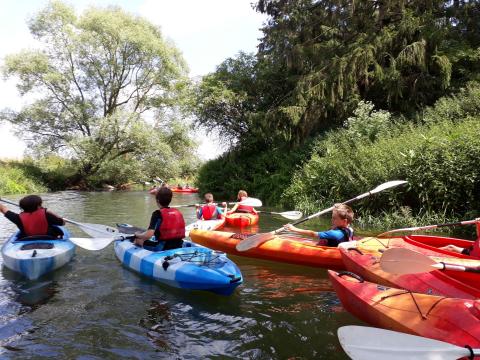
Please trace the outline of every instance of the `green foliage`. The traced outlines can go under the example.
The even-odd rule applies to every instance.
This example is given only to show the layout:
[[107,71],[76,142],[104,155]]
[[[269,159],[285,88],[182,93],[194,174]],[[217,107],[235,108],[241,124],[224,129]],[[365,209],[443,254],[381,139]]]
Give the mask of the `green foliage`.
[[375,141],[381,133],[386,133],[390,125],[391,117],[390,113],[382,110],[378,111],[374,110],[374,105],[370,102],[366,102],[360,101],[357,108],[354,112],[354,117],[349,117],[345,123],[346,131],[347,136],[353,141],[362,141],[366,139],[371,142]]
[[33,177],[20,167],[18,163],[14,162],[4,163],[6,162],[0,162],[0,195],[13,194],[36,193],[47,191],[47,189]]
[[[161,135],[144,120],[143,114],[154,106],[158,109],[182,104],[179,97],[186,95],[186,66],[178,50],[171,44],[163,39],[159,28],[140,17],[131,15],[116,7],[87,9],[81,16],[77,16],[72,7],[61,2],[53,1],[29,21],[30,32],[44,45],[38,50],[29,49],[6,57],[3,72],[6,77],[15,76],[18,80],[17,87],[23,96],[34,92],[37,98],[18,112],[6,109],[0,116],[15,125],[19,134],[29,139],[32,154],[39,156],[52,151],[69,157],[77,167],[77,172],[67,181],[72,184],[83,184],[90,179],[112,176],[116,181],[130,176],[139,168],[132,167],[123,171],[118,167],[127,154],[138,160],[143,154],[156,146],[171,150],[170,144],[158,144],[161,138],[169,139],[165,130]],[[179,159],[174,156],[163,156],[163,162]]]
[[424,125],[414,125],[407,123],[399,123],[379,133],[374,141],[353,141],[348,135],[348,129],[343,129],[330,133],[318,141],[310,159],[301,170],[295,173],[292,183],[283,196],[285,201],[291,201],[299,208],[309,212],[327,207],[333,202],[343,201],[365,192],[386,181],[396,179],[403,179],[409,182],[408,186],[373,196],[354,206],[378,214],[394,207],[407,206],[416,214],[438,213],[450,218],[466,214],[477,216],[480,212],[480,170],[475,160],[480,157],[480,111],[474,111],[474,106],[468,106],[470,110],[464,118],[451,119],[445,116],[445,109],[465,109],[480,86],[472,84],[469,88],[457,96],[440,100],[436,106],[427,110],[428,122]]

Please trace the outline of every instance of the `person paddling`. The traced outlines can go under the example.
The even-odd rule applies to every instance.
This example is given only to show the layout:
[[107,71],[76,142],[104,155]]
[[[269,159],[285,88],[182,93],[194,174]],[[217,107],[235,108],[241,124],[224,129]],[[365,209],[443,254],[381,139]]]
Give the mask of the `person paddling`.
[[209,193],[204,194],[205,205],[196,204],[196,214],[198,219],[205,220],[221,219],[227,211],[227,203],[223,202],[222,205],[224,208],[223,210],[214,203],[214,199],[213,194]]
[[340,243],[353,240],[353,230],[351,226],[354,216],[353,210],[348,205],[342,204],[335,204],[333,209],[331,221],[332,227],[330,230],[318,232],[315,231],[297,228],[291,224],[284,225],[284,228],[288,231],[294,232],[311,237],[315,239],[319,239],[319,245],[324,245],[333,247],[337,247]]
[[173,193],[168,187],[160,187],[156,194],[156,199],[159,209],[152,212],[150,223],[148,229],[144,232],[139,232],[135,233],[135,244],[148,248],[149,247],[156,251],[167,250],[181,248],[183,244],[183,239],[185,236],[185,222],[183,216],[179,210],[169,207]]
[[227,214],[238,213],[246,213],[257,214],[257,211],[251,206],[238,204],[238,202],[245,200],[248,196],[247,192],[244,190],[239,190],[237,197],[237,204],[234,205],[231,210],[227,212]]
[[65,225],[65,221],[62,218],[50,211],[42,207],[42,198],[37,195],[29,195],[22,198],[19,203],[20,208],[24,211],[19,214],[9,210],[5,205],[0,204],[0,212],[18,227],[20,231],[19,239],[32,236],[49,236],[55,238],[59,238],[63,237],[63,232],[57,226]]
[[466,248],[459,247],[451,244],[443,247],[438,248],[440,249],[471,256],[476,258],[480,258],[480,218],[476,218],[475,220],[476,222],[476,226],[477,238],[470,247]]

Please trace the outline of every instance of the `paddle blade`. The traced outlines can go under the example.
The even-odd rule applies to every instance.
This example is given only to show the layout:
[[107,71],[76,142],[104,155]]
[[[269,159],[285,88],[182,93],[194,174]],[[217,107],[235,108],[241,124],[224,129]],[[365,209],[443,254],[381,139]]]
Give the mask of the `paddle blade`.
[[292,220],[297,220],[301,218],[302,216],[302,212],[298,211],[290,211],[286,212],[283,212],[278,214],[285,218]]
[[445,342],[383,329],[359,326],[345,326],[338,329],[338,337],[341,345],[345,352],[354,360],[373,360],[377,359],[400,360],[447,360],[456,359],[471,355],[468,349],[456,346]]
[[427,256],[411,250],[403,248],[393,248],[385,250],[380,259],[380,265],[383,271],[396,274],[411,274],[427,272],[434,270],[436,265],[440,265]]
[[377,193],[385,190],[390,188],[405,184],[408,182],[406,181],[401,180],[398,180],[394,181],[390,181],[385,183],[378,186],[374,189],[369,192],[372,194]]
[[116,239],[114,238],[70,238],[70,241],[74,243],[74,244],[87,250],[91,250],[95,251],[100,250],[106,247],[112,242]]
[[250,197],[238,202],[238,204],[243,205],[255,207],[260,207],[263,205],[261,200],[254,198],[250,198]]
[[78,226],[79,226],[79,228],[87,234],[92,237],[100,238],[101,237],[110,236],[112,237],[118,235],[119,233],[117,229],[113,227],[105,225],[100,224],[84,223],[73,223]]
[[255,248],[268,241],[273,239],[275,237],[275,233],[273,232],[269,232],[271,233],[263,233],[254,235],[244,240],[241,240],[236,246],[236,250],[240,252],[248,251],[249,250],[253,248]]

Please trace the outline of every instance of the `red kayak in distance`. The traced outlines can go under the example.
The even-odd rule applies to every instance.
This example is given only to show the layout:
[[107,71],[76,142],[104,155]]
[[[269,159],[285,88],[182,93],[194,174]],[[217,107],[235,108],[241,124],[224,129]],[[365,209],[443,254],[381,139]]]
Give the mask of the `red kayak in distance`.
[[[173,187],[171,188],[170,188],[172,192],[183,193],[198,193],[200,189],[196,188],[183,188]],[[158,189],[159,188],[153,188],[149,190],[149,193],[154,195],[157,193]]]

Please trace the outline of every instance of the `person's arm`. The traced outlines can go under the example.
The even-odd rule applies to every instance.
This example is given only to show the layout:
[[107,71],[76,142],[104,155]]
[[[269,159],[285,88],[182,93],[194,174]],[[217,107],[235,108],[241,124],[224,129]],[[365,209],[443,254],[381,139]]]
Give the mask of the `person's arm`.
[[237,209],[239,205],[237,204],[239,203],[235,203],[235,205],[226,213],[229,214],[234,213]]
[[47,210],[46,212],[46,216],[48,224],[51,225],[56,225],[60,226],[65,225],[65,223],[64,219],[52,212]]
[[147,230],[143,232],[137,232],[133,235],[135,235],[135,244],[142,246],[143,246],[144,241],[149,240],[153,235],[154,237],[155,229],[156,227],[158,222],[161,221],[160,214],[158,210],[153,212],[151,218],[149,226]]
[[310,230],[303,229],[297,228],[293,225],[292,224],[288,224],[283,227],[286,229],[286,230],[294,232],[310,237],[317,239],[318,239],[318,233],[314,231]]
[[0,212],[4,214],[4,215],[9,211],[8,209],[5,205],[1,204],[0,205]]
[[462,253],[465,249],[461,247],[460,247],[450,244],[451,245],[442,246],[444,247],[439,247],[439,249],[448,251],[456,253]]
[[202,219],[203,215],[203,213],[202,208],[200,204],[196,204],[195,207],[196,205],[196,215],[197,219]]

